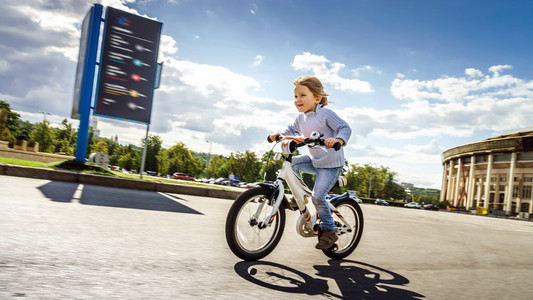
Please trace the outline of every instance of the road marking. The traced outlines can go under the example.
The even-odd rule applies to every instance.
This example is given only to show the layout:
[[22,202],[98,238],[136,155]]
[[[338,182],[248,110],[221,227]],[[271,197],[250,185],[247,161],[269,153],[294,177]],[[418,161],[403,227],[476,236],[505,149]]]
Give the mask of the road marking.
[[82,195],[84,186],[83,184],[79,184],[75,192],[74,193],[71,201],[74,202],[80,203],[80,202]]

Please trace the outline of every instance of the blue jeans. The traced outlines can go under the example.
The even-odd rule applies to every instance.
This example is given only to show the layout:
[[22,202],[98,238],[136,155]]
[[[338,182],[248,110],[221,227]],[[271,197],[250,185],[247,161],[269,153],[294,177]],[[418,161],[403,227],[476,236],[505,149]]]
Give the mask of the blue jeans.
[[315,168],[312,164],[310,157],[306,155],[303,156],[293,157],[292,162],[292,168],[296,175],[301,178],[300,172],[303,172],[316,175],[315,183],[313,188],[312,201],[318,213],[321,222],[320,226],[323,231],[335,231],[336,228],[334,222],[329,206],[325,197],[334,186],[342,170],[342,167],[334,168]]

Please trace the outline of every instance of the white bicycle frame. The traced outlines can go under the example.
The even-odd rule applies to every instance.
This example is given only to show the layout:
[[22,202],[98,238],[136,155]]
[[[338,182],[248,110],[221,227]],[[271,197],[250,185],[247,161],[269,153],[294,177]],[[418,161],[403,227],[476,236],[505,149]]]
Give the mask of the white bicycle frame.
[[[305,203],[305,197],[312,198],[312,192],[305,184],[293,171],[290,162],[284,160],[283,165],[278,174],[278,178],[274,184],[279,192],[275,201],[271,213],[264,219],[268,222],[262,224],[265,227],[271,225],[284,198],[284,180],[287,184],[298,206],[298,208],[301,214],[296,225],[297,227],[297,232],[304,237],[311,237],[315,236],[314,226],[317,220],[317,214],[311,215]],[[331,210],[345,226],[337,228],[337,233],[341,233],[347,231],[351,226],[344,218],[333,204],[329,200],[327,202]],[[263,202],[257,209],[254,219],[258,217],[264,206],[265,202]],[[282,159],[282,155],[279,152],[274,159],[277,160]]]

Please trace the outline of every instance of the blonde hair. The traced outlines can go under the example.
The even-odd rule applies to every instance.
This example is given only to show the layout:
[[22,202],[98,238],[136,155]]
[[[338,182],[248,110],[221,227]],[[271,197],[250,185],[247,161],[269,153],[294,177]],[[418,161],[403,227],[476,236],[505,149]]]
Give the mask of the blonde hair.
[[327,97],[330,96],[324,91],[324,87],[319,79],[313,76],[302,76],[297,78],[294,82],[294,86],[301,85],[306,86],[313,94],[314,96],[319,97],[317,96],[322,96],[322,98],[319,104],[320,104],[324,107],[328,105],[328,101]]

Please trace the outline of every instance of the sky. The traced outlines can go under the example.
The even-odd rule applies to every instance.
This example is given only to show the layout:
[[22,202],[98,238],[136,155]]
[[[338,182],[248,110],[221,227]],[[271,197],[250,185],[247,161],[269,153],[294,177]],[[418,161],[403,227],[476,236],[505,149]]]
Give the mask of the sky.
[[[266,141],[267,134],[284,130],[298,114],[293,102],[293,80],[302,75],[316,75],[324,84],[329,95],[329,106],[351,126],[352,135],[344,151],[349,164],[367,164],[386,167],[397,173],[396,181],[412,183],[418,187],[440,189],[442,180],[441,154],[446,150],[532,125],[533,75],[533,1],[457,0],[434,1],[336,0],[103,0],[98,3],[163,22],[158,61],[164,63],[160,87],[154,92],[150,134],[160,136],[166,149],[182,141],[191,150],[225,155],[249,150],[261,154],[272,148]],[[46,118],[54,127],[66,118],[77,126],[77,120],[70,119],[82,21],[95,1],[75,0],[1,0],[0,8],[0,100],[7,101],[23,120],[39,122]],[[97,127],[103,137],[118,137],[119,143],[140,145],[148,127],[144,124],[97,117]]]

